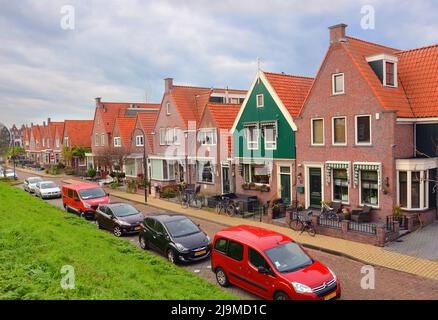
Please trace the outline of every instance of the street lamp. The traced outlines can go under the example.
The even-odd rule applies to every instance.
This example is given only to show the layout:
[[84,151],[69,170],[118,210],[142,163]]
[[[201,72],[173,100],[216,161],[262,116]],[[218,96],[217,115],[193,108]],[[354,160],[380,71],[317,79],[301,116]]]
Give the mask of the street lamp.
[[148,201],[148,175],[146,147],[146,136],[144,130],[141,128],[135,128],[134,131],[137,130],[141,131],[143,135],[143,166],[144,176],[145,196],[145,203],[149,202]]

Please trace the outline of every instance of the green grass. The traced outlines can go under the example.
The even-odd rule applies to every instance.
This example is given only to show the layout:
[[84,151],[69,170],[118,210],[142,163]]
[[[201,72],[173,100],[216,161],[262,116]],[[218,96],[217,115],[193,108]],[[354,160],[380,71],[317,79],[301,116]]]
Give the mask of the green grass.
[[[66,213],[16,188],[0,183],[0,299],[214,299],[235,299],[236,297],[211,284],[183,269],[168,263],[165,259],[143,251],[125,240],[116,238],[107,232],[97,230],[95,226],[71,214]],[[72,265],[75,270],[75,290],[62,290],[60,283],[62,277],[61,268],[65,265]]]

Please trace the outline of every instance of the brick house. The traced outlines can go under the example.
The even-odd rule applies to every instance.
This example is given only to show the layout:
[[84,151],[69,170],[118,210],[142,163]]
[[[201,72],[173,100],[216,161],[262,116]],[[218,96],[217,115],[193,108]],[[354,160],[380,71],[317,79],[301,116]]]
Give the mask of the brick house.
[[373,207],[372,219],[377,222],[385,222],[386,216],[391,215],[394,207],[400,204],[404,211],[413,213],[422,212],[428,214],[436,205],[436,197],[432,190],[432,183],[428,180],[436,175],[437,158],[416,158],[416,122],[426,117],[436,117],[438,113],[438,102],[436,88],[438,69],[438,50],[427,48],[403,51],[346,36],[346,24],[330,27],[330,45],[313,85],[296,121],[297,130],[297,174],[298,182],[302,188],[298,198],[306,207],[320,208],[321,201],[336,201],[354,209],[367,205]]
[[178,86],[173,84],[173,79],[167,78],[165,81],[165,90],[154,130],[153,148],[154,154],[149,156],[151,169],[151,181],[153,186],[160,186],[178,183],[184,181],[188,183],[196,183],[197,143],[198,127],[205,108],[208,102],[227,103],[240,103],[244,98],[247,91],[239,90],[195,87],[189,86]]
[[297,127],[294,121],[298,114],[313,81],[311,78],[264,72],[259,69],[231,130],[233,134],[233,155],[236,168],[235,176],[237,193],[256,196],[262,204],[274,198],[282,198],[285,203],[290,203],[294,197],[295,174],[296,166],[295,161],[296,157],[295,134]]
[[[152,110],[148,112],[139,112],[136,118],[130,141],[130,154],[126,157],[124,167],[125,173],[128,178],[135,178],[142,177],[144,173],[144,153],[146,153],[146,158],[153,153],[153,133],[158,113],[159,104],[157,105],[157,110]],[[147,175],[151,175],[149,171]]]
[[63,144],[62,146],[64,127],[64,122],[52,122],[49,117],[47,126],[48,128],[48,133],[46,147],[47,147],[46,152],[48,159],[48,164],[56,164],[60,162],[62,155],[62,150]]
[[[63,147],[72,148],[78,147],[87,149],[91,150],[91,140],[90,138],[92,134],[93,124],[93,120],[65,120],[64,128],[61,139]],[[63,163],[67,166],[73,167],[74,169],[84,173],[87,169],[86,158],[82,159],[73,159],[72,163]]]
[[242,104],[235,104],[213,103],[209,102],[206,106],[200,121],[198,133],[197,144],[196,171],[193,178],[197,183],[202,185],[202,191],[206,194],[218,194],[234,192],[236,190],[233,178],[231,147],[232,137],[230,130],[236,118]]
[[24,147],[23,139],[22,139],[25,128],[23,124],[20,128],[19,130],[15,124],[10,129],[9,131],[11,136],[11,145],[17,147]]
[[111,170],[113,165],[113,157],[110,153],[114,151],[114,139],[113,131],[115,122],[118,117],[127,117],[135,119],[137,113],[144,111],[156,110],[157,104],[141,103],[129,103],[107,102],[101,101],[101,98],[96,98],[96,104],[91,141],[92,154],[87,154],[87,166],[95,168],[99,171],[102,171],[103,175]]
[[26,154],[29,160],[36,164],[42,165],[43,161],[41,152],[42,140],[42,133],[41,126],[39,125],[34,125],[32,122],[31,125],[29,129],[29,144],[28,149],[24,149],[26,150]]

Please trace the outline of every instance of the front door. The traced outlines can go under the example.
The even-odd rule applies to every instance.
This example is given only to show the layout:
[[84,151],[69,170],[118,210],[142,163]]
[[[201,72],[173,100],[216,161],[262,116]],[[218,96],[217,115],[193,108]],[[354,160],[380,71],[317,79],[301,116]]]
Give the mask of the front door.
[[291,180],[290,167],[280,167],[280,188],[281,192],[280,195],[283,201],[283,203],[288,204],[292,203],[291,202]]
[[310,207],[315,208],[319,208],[321,207],[322,195],[322,173],[321,168],[309,168],[309,181],[310,203]]
[[225,194],[230,193],[230,179],[229,172],[230,174],[230,169],[228,166],[224,166],[223,168],[222,166],[222,193]]

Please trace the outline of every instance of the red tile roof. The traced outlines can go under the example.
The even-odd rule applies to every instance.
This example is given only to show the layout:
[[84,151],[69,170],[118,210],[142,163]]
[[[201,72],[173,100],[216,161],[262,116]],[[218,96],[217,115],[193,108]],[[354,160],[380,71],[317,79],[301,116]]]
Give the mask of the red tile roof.
[[264,72],[267,79],[277,94],[292,117],[297,117],[310,89],[312,85],[314,80],[313,78],[289,75],[266,72]]
[[122,146],[126,148],[130,146],[130,141],[135,124],[136,118],[130,117],[117,117],[115,121],[115,128],[118,127],[119,135],[117,135],[121,138]]
[[419,118],[426,117],[438,117],[438,45],[426,47],[407,51],[403,51],[396,53],[399,58],[398,68],[398,72],[400,84],[404,89],[408,100],[415,116]]
[[229,94],[246,94],[246,90],[224,89],[182,86],[174,85],[172,89],[171,94],[179,113],[183,120],[186,127],[190,121],[195,121],[199,123],[205,107],[208,102],[212,93],[225,93],[227,90]]
[[67,132],[67,136],[69,140],[69,144],[71,147],[76,146],[88,148],[92,147],[91,146],[91,138],[93,127],[93,120],[65,120],[65,131]]
[[60,148],[58,149],[61,149],[62,142],[62,138],[64,127],[64,122],[50,122],[48,126],[49,127],[50,135],[50,144],[51,142],[50,148],[52,149],[56,149],[56,132],[58,132],[58,134],[60,141]]
[[145,133],[146,137],[150,150],[153,150],[153,137],[152,133],[154,129],[157,119],[159,113],[157,112],[141,112],[137,114],[137,119]]

